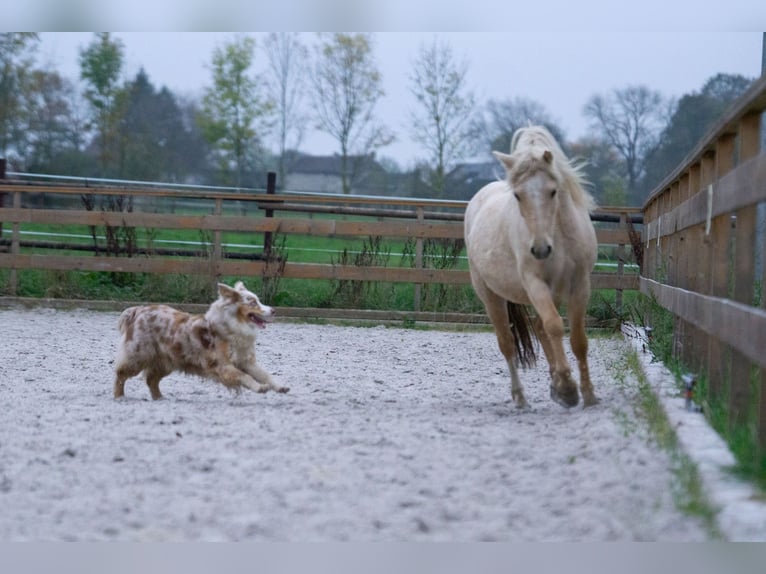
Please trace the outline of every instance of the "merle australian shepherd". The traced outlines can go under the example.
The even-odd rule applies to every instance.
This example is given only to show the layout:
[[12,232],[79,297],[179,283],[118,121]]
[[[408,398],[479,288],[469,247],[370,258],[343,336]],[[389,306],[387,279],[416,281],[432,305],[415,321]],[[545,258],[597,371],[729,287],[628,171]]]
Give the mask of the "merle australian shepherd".
[[239,281],[232,287],[218,283],[218,298],[203,315],[189,314],[164,305],[132,306],[121,313],[118,325],[121,336],[115,366],[114,398],[123,397],[126,380],[143,372],[153,400],[162,398],[159,385],[161,379],[175,370],[215,380],[236,392],[245,387],[257,392],[288,392],[288,388],[276,384],[268,373],[256,364],[255,349],[256,330],[263,329],[273,318],[275,310],[265,305]]

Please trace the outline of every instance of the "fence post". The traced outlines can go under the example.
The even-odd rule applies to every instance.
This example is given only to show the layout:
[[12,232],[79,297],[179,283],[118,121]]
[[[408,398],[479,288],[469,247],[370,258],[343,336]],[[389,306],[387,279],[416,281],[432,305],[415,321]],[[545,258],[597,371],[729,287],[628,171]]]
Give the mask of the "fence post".
[[[713,251],[707,223],[700,223],[692,228],[692,239],[698,247],[698,256],[693,258],[692,267],[695,274],[692,281],[693,291],[707,295],[713,266],[711,256]],[[716,149],[707,152],[703,155],[701,164],[700,187],[697,193],[698,197],[705,198],[708,202],[712,202],[712,193],[711,189],[715,180],[717,166]],[[695,353],[690,366],[695,373],[699,373],[709,365],[709,356],[711,335],[700,328],[694,328],[693,332]],[[712,228],[712,218],[710,226]]]
[[[0,158],[0,179],[5,179],[6,171],[6,159],[1,157]],[[0,208],[2,208],[5,201],[5,197],[6,193],[0,192]],[[4,222],[0,221],[0,239],[2,239],[2,231],[3,223]]]
[[[624,273],[625,247],[624,242],[617,245],[617,274],[620,280],[620,285],[622,284]],[[623,292],[622,288],[617,288],[615,294],[615,306],[618,316],[622,316],[623,306]],[[619,227],[620,231],[628,232],[628,213],[624,211],[620,213],[619,222]]]
[[[11,255],[15,261],[20,253],[20,225],[18,221],[12,221]],[[18,273],[15,266],[10,269],[9,286],[10,295],[15,296],[17,295],[18,285]],[[16,211],[21,208],[21,192],[15,190],[12,195],[13,199],[13,207]]]
[[[730,240],[732,232],[731,218],[730,214],[724,213],[712,219],[710,230],[711,247],[709,252],[711,260],[708,293],[714,297],[727,298],[729,294],[729,280]],[[729,381],[729,349],[715,337],[711,336],[708,351],[709,362],[707,368],[709,382],[708,391],[708,401],[713,402],[720,400],[724,396],[725,388],[725,381]],[[734,153],[736,141],[735,134],[730,134],[720,139],[717,143],[714,194],[719,193],[719,187],[717,182],[734,168]]]
[[[264,256],[267,261],[270,259],[272,247],[273,237],[272,232],[268,231],[264,233],[264,245],[263,252]],[[266,191],[267,195],[274,195],[276,191],[276,172],[267,172],[267,182]],[[267,209],[265,211],[265,218],[272,218],[274,213],[273,209]]]
[[[11,223],[12,233],[10,251],[14,261],[20,252],[20,226],[17,220]],[[16,267],[11,267],[9,275],[9,294],[13,296],[17,296],[18,282],[18,273]],[[16,191],[12,193],[12,208],[19,209],[21,205],[21,197],[20,192]],[[0,158],[0,179],[5,179],[7,162],[5,158]],[[0,193],[0,207],[4,206],[6,193]],[[2,222],[0,222],[0,239],[2,236]]]
[[[415,267],[419,270],[423,268],[423,252],[424,246],[422,237],[417,237],[416,241],[415,256]],[[414,312],[419,312],[421,309],[422,284],[417,282],[414,286]],[[424,223],[424,210],[423,206],[418,206],[416,209],[418,225]]]
[[[217,292],[217,283],[221,280],[220,263],[222,259],[222,233],[220,229],[215,229],[213,232],[213,243],[211,267],[212,275],[212,292],[215,296]],[[222,216],[222,199],[216,197],[214,207],[214,215],[218,217]]]
[[[753,304],[755,271],[756,205],[739,209],[735,212],[736,218],[736,227],[734,231],[735,251],[733,260],[734,268],[734,283],[732,297],[735,301],[749,305]],[[751,374],[751,363],[737,351],[732,350],[732,363],[729,404],[730,414],[729,425],[747,424],[749,408],[752,402],[750,378]],[[760,142],[760,114],[745,115],[740,122],[738,133],[739,137],[739,165],[759,154]]]
[[[762,454],[766,452],[766,368],[760,368],[760,371],[757,383],[759,390],[758,398],[759,402],[757,424],[758,443]],[[766,245],[761,245],[761,298],[760,305],[762,309],[766,309]],[[766,41],[766,33],[764,33],[764,38]],[[766,59],[766,46],[764,49]]]

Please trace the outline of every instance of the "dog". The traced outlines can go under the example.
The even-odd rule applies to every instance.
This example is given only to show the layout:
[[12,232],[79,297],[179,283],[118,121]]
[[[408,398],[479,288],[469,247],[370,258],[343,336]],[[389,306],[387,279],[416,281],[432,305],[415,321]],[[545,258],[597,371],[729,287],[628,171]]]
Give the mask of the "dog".
[[143,371],[153,400],[162,399],[159,384],[161,379],[176,370],[212,379],[238,393],[243,386],[257,392],[274,391],[284,393],[290,389],[275,383],[269,374],[256,364],[255,351],[256,330],[265,328],[275,315],[273,308],[262,304],[257,295],[249,291],[240,280],[233,288],[222,283],[218,283],[218,299],[212,303],[204,315],[189,314],[165,305],[136,306],[125,309],[120,316],[118,325],[121,335],[115,366],[114,399],[124,397],[125,381]]

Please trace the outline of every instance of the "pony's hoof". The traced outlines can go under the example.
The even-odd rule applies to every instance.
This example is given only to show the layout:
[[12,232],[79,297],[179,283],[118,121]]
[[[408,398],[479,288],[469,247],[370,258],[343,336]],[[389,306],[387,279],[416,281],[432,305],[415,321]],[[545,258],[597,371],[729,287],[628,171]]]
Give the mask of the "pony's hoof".
[[568,388],[562,393],[554,386],[550,386],[550,396],[553,401],[566,408],[571,408],[576,406],[579,401],[579,395],[576,388]]
[[590,394],[591,395],[585,396],[583,398],[583,406],[586,407],[594,406],[600,403],[602,401],[594,395]]
[[528,411],[532,409],[525,399],[520,400],[522,401],[516,400],[515,402],[515,406],[517,410],[522,411]]
[[522,392],[520,391],[516,391],[512,390],[512,398],[514,402],[517,409],[521,410],[525,409],[529,409],[529,406]]

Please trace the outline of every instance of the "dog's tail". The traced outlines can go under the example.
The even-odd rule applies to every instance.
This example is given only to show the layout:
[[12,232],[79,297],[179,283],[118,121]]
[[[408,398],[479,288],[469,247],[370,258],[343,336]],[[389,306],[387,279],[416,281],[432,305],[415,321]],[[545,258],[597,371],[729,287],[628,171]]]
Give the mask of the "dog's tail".
[[121,334],[125,334],[128,328],[128,325],[132,324],[135,320],[135,314],[138,308],[139,307],[129,307],[122,312],[119,318],[118,323],[118,329]]
[[525,306],[507,301],[507,308],[511,331],[516,341],[516,361],[518,365],[524,368],[532,367],[536,362],[536,348],[535,344],[536,334],[533,323]]

